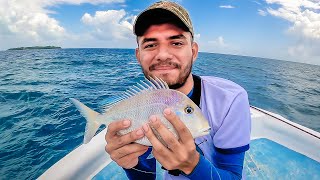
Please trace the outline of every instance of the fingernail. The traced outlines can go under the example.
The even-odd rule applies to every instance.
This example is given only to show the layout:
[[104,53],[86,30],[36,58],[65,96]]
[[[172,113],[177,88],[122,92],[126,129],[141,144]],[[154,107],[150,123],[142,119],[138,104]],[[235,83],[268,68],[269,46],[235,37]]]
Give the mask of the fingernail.
[[128,120],[124,120],[123,123],[124,126],[126,127],[130,125],[130,121]]
[[170,115],[172,111],[170,110],[172,109],[166,108],[164,111],[165,116],[166,115]]
[[136,131],[136,135],[140,136],[144,134],[142,130],[140,129]]
[[149,128],[147,124],[145,124],[142,126],[145,133],[146,132],[150,129]]
[[157,117],[155,115],[151,115],[149,118],[149,120],[151,123],[155,123],[157,121]]

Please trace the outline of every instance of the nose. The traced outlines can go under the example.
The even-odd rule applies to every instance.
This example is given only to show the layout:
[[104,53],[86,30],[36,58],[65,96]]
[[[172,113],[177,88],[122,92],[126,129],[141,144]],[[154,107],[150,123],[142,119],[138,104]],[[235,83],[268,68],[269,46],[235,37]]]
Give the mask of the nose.
[[165,46],[161,46],[158,48],[158,52],[155,58],[156,58],[157,61],[167,61],[172,59],[173,57],[172,53],[171,53],[169,48]]

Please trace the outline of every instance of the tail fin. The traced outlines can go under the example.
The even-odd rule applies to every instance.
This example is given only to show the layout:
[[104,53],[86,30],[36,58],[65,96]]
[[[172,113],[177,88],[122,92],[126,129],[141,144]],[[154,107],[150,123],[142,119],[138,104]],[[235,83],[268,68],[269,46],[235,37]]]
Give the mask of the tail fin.
[[97,121],[97,117],[99,114],[100,113],[96,112],[85,105],[76,99],[70,98],[71,102],[76,106],[79,111],[80,111],[81,115],[85,117],[87,121],[84,137],[84,143],[87,144],[94,136],[96,132],[101,125],[102,124]]

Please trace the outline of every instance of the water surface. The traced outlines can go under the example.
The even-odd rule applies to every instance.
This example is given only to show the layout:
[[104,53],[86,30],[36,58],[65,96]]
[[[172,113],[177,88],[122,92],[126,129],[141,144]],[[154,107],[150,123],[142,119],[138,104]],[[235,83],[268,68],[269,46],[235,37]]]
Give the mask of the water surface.
[[[137,63],[132,49],[58,49],[56,50],[39,50],[5,51],[0,52],[0,171],[0,179],[35,179],[56,162],[82,143],[85,121],[68,99],[72,97],[80,100],[87,105],[98,111],[105,100],[120,93],[144,77]],[[259,58],[218,54],[200,53],[194,67],[194,74],[217,76],[231,80],[241,85],[248,91],[250,104],[279,114],[295,122],[320,132],[320,66]]]

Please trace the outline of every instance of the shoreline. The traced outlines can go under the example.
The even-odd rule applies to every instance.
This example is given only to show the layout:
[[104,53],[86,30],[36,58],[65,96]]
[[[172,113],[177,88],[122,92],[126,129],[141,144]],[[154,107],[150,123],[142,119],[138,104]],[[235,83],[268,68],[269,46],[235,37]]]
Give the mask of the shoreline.
[[41,49],[61,49],[61,47],[53,46],[33,46],[29,47],[24,47],[10,48],[6,50],[26,50]]

